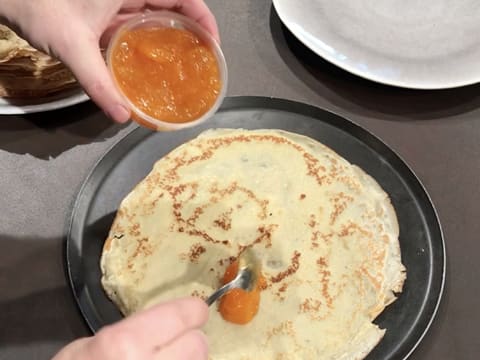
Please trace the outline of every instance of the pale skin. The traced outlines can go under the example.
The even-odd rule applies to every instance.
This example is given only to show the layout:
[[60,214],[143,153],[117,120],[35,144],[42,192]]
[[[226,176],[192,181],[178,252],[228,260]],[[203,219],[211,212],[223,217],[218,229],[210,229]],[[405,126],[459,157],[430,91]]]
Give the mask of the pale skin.
[[130,109],[115,87],[100,51],[100,46],[106,46],[114,28],[127,19],[149,9],[154,10],[163,9],[172,10],[183,14],[198,22],[219,41],[219,35],[217,25],[213,15],[206,5],[203,0],[34,0],[1,0],[0,5],[0,18],[12,26],[35,47],[56,57],[62,61],[71,69],[81,85],[96,104],[113,120],[122,123],[127,121],[130,116]]
[[76,340],[68,345],[57,354],[52,360],[138,360],[204,360],[208,359],[208,348],[205,336],[200,329],[208,319],[208,308],[205,302],[196,298],[186,298],[158,305],[152,308],[133,315],[113,325],[104,328],[94,336]]
[[[139,14],[145,10],[167,9],[181,13],[198,22],[219,41],[219,34],[215,19],[203,0],[1,0],[0,5],[0,20],[12,27],[37,48],[58,58],[69,67],[92,100],[113,120],[122,123],[130,119],[130,109],[115,87],[101,53],[100,48],[106,45],[114,29],[125,20]],[[61,350],[53,359],[58,360],[131,360],[135,359],[148,360],[177,360],[208,359],[208,351],[205,336],[200,329],[208,319],[208,308],[204,302],[198,299],[188,298],[161,304],[133,315],[115,324],[106,327],[93,336],[76,340]]]

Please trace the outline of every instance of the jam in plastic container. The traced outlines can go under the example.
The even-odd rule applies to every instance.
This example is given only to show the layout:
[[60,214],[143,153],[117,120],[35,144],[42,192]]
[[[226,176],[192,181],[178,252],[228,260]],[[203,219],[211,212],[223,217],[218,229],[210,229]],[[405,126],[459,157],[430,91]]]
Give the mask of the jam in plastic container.
[[110,42],[107,52],[107,62],[116,85],[132,109],[132,119],[141,125],[156,130],[174,130],[196,125],[204,121],[214,114],[225,97],[227,82],[227,71],[224,56],[216,40],[196,22],[182,15],[167,11],[145,13],[126,22],[117,30]]

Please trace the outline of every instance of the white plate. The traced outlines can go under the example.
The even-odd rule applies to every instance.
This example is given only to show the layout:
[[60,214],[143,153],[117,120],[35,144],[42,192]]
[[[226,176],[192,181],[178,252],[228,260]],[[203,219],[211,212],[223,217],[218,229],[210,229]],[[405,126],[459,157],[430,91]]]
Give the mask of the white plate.
[[24,100],[0,98],[0,114],[4,115],[23,114],[41,112],[63,108],[87,101],[90,98],[80,89],[75,89],[71,90],[65,91],[56,95],[42,98]]
[[314,52],[334,64],[350,72],[365,78],[385,84],[418,89],[435,89],[456,87],[480,82],[480,1],[475,0],[294,0],[273,0],[275,8],[281,20],[296,37]]

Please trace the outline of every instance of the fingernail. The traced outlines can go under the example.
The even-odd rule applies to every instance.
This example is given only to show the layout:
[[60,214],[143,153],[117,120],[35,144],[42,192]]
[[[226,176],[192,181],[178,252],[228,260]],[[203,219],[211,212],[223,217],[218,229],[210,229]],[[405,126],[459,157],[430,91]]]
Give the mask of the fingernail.
[[107,111],[107,115],[112,118],[115,122],[123,123],[127,122],[130,118],[130,110],[129,110],[124,106],[120,104],[116,104],[111,108]]

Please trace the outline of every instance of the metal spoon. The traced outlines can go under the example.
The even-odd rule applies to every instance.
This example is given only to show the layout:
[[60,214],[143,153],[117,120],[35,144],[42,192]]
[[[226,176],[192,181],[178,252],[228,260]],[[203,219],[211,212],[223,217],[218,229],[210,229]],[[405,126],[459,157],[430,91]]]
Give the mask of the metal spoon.
[[214,292],[206,301],[209,306],[224,295],[229,291],[235,288],[239,288],[249,292],[255,289],[260,273],[260,263],[258,259],[250,248],[246,248],[240,255],[238,261],[239,262],[237,276],[231,281],[227,283]]

